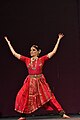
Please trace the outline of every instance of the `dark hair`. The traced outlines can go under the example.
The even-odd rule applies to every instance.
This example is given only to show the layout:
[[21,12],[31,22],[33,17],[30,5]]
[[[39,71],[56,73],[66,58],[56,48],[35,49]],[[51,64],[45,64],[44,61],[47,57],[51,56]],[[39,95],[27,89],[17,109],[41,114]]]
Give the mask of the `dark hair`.
[[32,45],[32,47],[36,48],[38,52],[40,49],[37,45]]

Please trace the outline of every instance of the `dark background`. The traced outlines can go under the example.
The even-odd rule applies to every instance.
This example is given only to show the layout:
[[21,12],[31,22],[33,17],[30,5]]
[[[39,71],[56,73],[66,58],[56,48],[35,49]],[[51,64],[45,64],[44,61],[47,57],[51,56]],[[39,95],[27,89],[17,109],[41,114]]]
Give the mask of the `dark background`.
[[[16,52],[26,56],[29,56],[29,52],[31,45],[36,44],[38,44],[42,50],[42,52],[40,56],[44,55],[51,51],[55,45],[58,37],[58,32],[62,32],[64,33],[64,37],[61,42],[57,52],[55,56],[48,61],[46,62],[43,73],[44,73],[51,88],[60,104],[61,104],[66,113],[76,114],[76,113],[80,112],[80,1],[78,0],[31,0],[33,1],[27,0],[21,0],[23,1],[17,0],[16,1],[10,0],[1,0],[0,3],[0,114],[2,117],[9,116],[14,116],[19,115],[18,113],[14,111],[15,98],[17,93],[21,87],[25,78],[28,74],[26,67],[24,63],[18,60],[12,55],[6,42],[4,39],[5,34],[6,35],[10,41]],[[41,109],[40,110],[34,113],[33,114],[33,115],[38,114],[45,114],[49,113]]]

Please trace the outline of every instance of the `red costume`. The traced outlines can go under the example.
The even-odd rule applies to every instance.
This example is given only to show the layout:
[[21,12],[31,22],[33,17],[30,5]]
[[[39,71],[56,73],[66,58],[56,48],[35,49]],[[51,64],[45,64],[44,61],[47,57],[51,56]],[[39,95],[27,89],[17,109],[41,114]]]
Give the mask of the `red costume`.
[[43,56],[39,58],[34,61],[31,61],[31,59],[27,57],[23,56],[20,57],[20,60],[24,61],[28,69],[29,74],[26,78],[22,87],[18,93],[16,99],[15,106],[15,110],[21,113],[25,113],[28,114],[33,112],[39,108],[43,106],[48,110],[52,110],[56,109],[58,112],[63,111],[62,107],[60,105],[57,101],[54,95],[51,91],[48,84],[47,83],[45,78],[43,74],[42,73],[42,68],[44,64],[45,61],[49,59],[47,55]]

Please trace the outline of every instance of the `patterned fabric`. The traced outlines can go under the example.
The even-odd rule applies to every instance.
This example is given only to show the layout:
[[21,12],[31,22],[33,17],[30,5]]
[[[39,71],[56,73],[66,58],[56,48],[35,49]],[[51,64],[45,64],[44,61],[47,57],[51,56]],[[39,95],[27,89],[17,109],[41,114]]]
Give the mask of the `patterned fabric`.
[[[45,56],[43,56],[39,58],[31,63],[31,59],[27,57],[23,56],[21,56],[20,60],[24,62],[25,62],[26,65],[28,70],[29,74],[24,81],[24,83],[22,87],[19,91],[16,97],[15,106],[15,110],[19,112],[28,114],[33,112],[44,105],[44,107],[48,110],[53,110],[55,106],[55,108],[59,111],[63,110],[62,109],[61,107],[55,98],[54,94],[51,91],[48,84],[47,83],[45,78],[43,74],[42,73],[42,68],[44,64],[45,61],[49,59],[48,58],[46,54]],[[47,104],[45,104],[49,102],[54,105],[54,107],[52,106]]]

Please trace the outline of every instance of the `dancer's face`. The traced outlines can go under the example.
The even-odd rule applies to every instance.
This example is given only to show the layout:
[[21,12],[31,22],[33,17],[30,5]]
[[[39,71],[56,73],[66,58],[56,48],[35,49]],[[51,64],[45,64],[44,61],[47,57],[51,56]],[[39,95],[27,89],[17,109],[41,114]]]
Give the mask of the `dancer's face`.
[[30,50],[30,53],[31,57],[35,57],[38,56],[38,50],[34,47],[32,46]]

